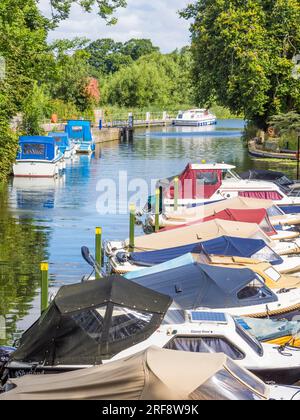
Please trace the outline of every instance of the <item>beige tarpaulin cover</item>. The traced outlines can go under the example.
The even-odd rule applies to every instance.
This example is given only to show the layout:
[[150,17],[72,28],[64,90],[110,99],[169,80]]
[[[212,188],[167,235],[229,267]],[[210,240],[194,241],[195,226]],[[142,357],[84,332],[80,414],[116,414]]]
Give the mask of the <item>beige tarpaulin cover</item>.
[[169,350],[163,350],[156,347],[152,347],[133,356],[129,357],[97,367],[77,371],[63,374],[34,376],[30,375],[12,381],[17,386],[13,390],[0,396],[0,400],[111,400],[185,400],[192,399],[191,394],[216,373],[226,365],[227,357],[223,354],[205,354],[184,352]]
[[[135,238],[135,251],[145,251],[162,249],[182,246],[219,237],[224,235],[236,237],[262,239],[270,244],[270,240],[259,227],[257,224],[228,221],[216,219],[215,220],[183,227],[181,228],[140,236]],[[126,246],[129,247],[129,240],[126,240]]]
[[236,210],[241,209],[266,209],[271,208],[274,204],[271,200],[255,199],[240,197],[230,199],[221,201],[203,206],[201,206],[190,208],[183,208],[179,211],[175,212],[164,213],[165,217],[169,219],[173,219],[191,222],[192,220],[196,220],[201,219],[212,216],[217,213],[222,211],[226,209],[232,209]]

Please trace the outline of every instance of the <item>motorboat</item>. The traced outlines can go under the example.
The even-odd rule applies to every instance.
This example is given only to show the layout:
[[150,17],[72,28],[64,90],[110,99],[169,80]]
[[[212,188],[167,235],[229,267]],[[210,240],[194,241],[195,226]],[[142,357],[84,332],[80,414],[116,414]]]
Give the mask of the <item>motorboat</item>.
[[19,149],[15,163],[13,166],[13,173],[15,177],[44,178],[52,178],[61,175],[65,168],[65,162],[63,153],[60,150],[53,138],[44,136],[21,136],[19,140]]
[[266,170],[251,169],[247,171],[239,174],[239,175],[242,179],[249,180],[257,180],[270,181],[275,183],[281,187],[289,189],[296,184],[296,182],[283,173],[278,171]]
[[[198,220],[182,225],[182,227],[196,224],[198,225],[204,222],[216,219],[223,220],[227,220],[239,222],[250,223],[254,223],[260,226],[263,231],[274,240],[288,240],[293,239],[299,237],[300,233],[293,228],[295,227],[284,227],[280,225],[276,225],[276,229],[272,224],[268,216],[266,209],[259,208],[255,209],[235,209],[227,208],[210,216],[206,217],[202,220]],[[151,224],[155,224],[155,216],[153,216],[151,220]],[[175,227],[169,227],[164,229],[173,229],[181,226],[177,226]]]
[[155,401],[240,400],[299,400],[299,387],[267,385],[248,371],[242,368],[224,354],[185,352],[163,349],[152,346],[138,353],[107,364],[73,372],[63,373],[59,375],[26,376],[21,378],[10,380],[6,387],[8,391],[0,396],[0,400],[80,400],[131,401],[138,400]]
[[275,265],[277,270],[276,281],[281,275],[277,272],[284,273],[296,273],[300,271],[300,257],[294,256],[281,256],[275,252],[263,239],[241,238],[226,236],[221,237],[202,242],[198,242],[180,247],[168,248],[162,250],[141,252],[119,252],[109,258],[109,263],[112,271],[119,274],[122,274],[133,271],[140,270],[144,267],[149,267],[166,262],[184,255],[187,253],[198,254],[202,256],[206,263],[210,264],[212,260],[221,261],[229,265],[248,264],[252,266],[265,261],[272,265]]
[[65,128],[65,132],[67,133],[69,138],[76,144],[76,152],[80,154],[92,154],[95,149],[95,143],[93,137],[91,125],[91,121],[77,120],[69,120]]
[[179,111],[179,112],[175,120],[173,120],[173,125],[178,126],[195,126],[195,127],[215,125],[217,124],[217,120],[216,116],[206,109],[192,109],[184,111]]
[[[300,197],[290,195],[281,189],[282,188],[273,182],[252,180],[244,180],[235,172],[236,166],[223,163],[189,163],[182,173],[176,176],[157,181],[156,188],[160,190],[160,209],[161,213],[169,213],[174,211],[175,199],[175,179],[178,178],[178,196],[177,203],[178,209],[188,207],[202,205],[238,197],[252,198],[270,200],[284,209],[284,212],[292,213],[299,212],[296,206],[300,207]],[[149,197],[148,203],[146,205],[143,212],[155,213],[155,206],[153,201],[153,197]]]
[[272,237],[265,234],[257,224],[215,219],[210,221],[183,227],[179,229],[173,229],[147,235],[143,235],[135,237],[134,244],[134,249],[130,249],[130,243],[129,239],[122,241],[107,241],[104,246],[106,255],[110,257],[120,252],[140,252],[162,250],[167,248],[180,247],[217,238],[224,235],[234,237],[245,238],[262,239],[276,252],[281,255],[300,254],[300,242],[298,238],[292,241],[271,241]]
[[54,298],[49,307],[36,323],[23,334],[16,350],[11,352],[7,349],[7,354],[2,367],[2,384],[9,379],[27,375],[36,375],[68,372],[113,362],[124,357],[130,357],[154,345],[158,347],[182,352],[207,353],[223,353],[234,361],[240,368],[247,368],[264,380],[284,384],[293,384],[300,379],[300,350],[287,347],[283,350],[277,345],[260,343],[229,315],[220,311],[185,310],[174,302],[171,297],[151,290],[118,276],[62,287]]
[[69,139],[69,137],[67,133],[56,132],[52,132],[48,134],[48,136],[54,138],[59,148],[59,149],[63,154],[65,159],[71,159],[76,153],[76,145],[73,141]]
[[[216,218],[216,215],[221,213],[229,209],[234,210],[245,210],[264,209],[267,213],[267,217],[271,224],[279,230],[287,229],[285,228],[300,224],[300,213],[291,214],[287,214],[277,205],[270,200],[257,199],[240,197],[234,197],[236,198],[216,202],[203,206],[199,206],[187,208],[181,208],[179,211],[161,214],[159,218],[159,224],[161,228],[181,227],[188,224],[199,223],[212,217]],[[148,214],[146,223],[153,227],[155,224],[155,216],[152,214]],[[239,215],[232,214],[231,217],[233,219]],[[241,217],[244,215],[241,212]]]
[[299,313],[300,305],[300,288],[272,290],[266,285],[263,279],[252,270],[245,268],[232,268],[209,265],[199,263],[196,256],[188,253],[186,256],[161,264],[138,271],[134,271],[125,275],[126,278],[146,287],[170,296],[180,307],[186,310],[209,310],[215,312],[225,312],[235,316],[244,316],[258,318],[267,318],[267,317],[292,319],[295,314]]
[[236,321],[246,330],[254,336],[261,342],[265,342],[281,346],[282,348],[289,347],[293,347],[300,348],[300,319],[291,321],[284,320],[262,319],[249,318],[243,317],[245,318],[236,318]]

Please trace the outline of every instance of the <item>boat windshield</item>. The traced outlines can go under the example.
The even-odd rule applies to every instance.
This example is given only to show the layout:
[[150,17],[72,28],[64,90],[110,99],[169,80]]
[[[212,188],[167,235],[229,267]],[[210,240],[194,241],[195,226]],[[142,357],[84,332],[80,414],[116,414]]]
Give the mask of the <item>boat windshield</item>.
[[271,207],[267,209],[267,213],[269,217],[280,216],[281,216],[285,214],[277,205],[275,205],[271,206]]
[[261,357],[264,355],[264,351],[262,346],[260,342],[253,336],[241,326],[237,320],[234,320],[237,334],[250,346],[255,353]]
[[185,312],[183,309],[175,308],[170,308],[166,314],[162,324],[164,325],[175,324],[183,324],[185,321]]
[[266,399],[266,386],[256,378],[237,366],[231,361],[229,359],[225,367],[219,371],[191,394],[192,398],[204,400],[261,400]]
[[270,267],[263,272],[275,282],[277,282],[281,279],[281,275],[277,270],[272,267]]
[[294,188],[289,191],[288,196],[291,197],[299,197],[300,195],[300,190],[299,186],[298,186]]
[[230,179],[241,180],[240,176],[233,170],[232,169],[230,170],[224,170],[223,173],[223,180]]

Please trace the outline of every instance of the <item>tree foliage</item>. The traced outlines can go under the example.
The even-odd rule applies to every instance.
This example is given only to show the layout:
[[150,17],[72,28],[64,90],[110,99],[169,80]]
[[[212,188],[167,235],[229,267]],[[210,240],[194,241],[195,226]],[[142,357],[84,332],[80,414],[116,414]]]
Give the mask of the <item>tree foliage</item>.
[[183,17],[194,19],[191,26],[192,38],[192,49],[194,61],[193,70],[193,76],[198,101],[203,104],[210,104],[215,100],[236,113],[244,113],[247,119],[254,120],[259,126],[264,127],[268,118],[272,115],[293,110],[300,111],[300,79],[294,77],[293,72],[295,64],[293,59],[300,50],[300,5],[299,0],[199,0],[192,4],[182,13]]
[[170,106],[173,104],[190,103],[192,95],[192,89],[187,76],[190,68],[190,54],[188,50],[165,55],[158,53],[154,53],[150,55],[144,56],[129,66],[122,68],[106,80],[103,89],[104,100],[109,104],[127,107],[144,107],[156,105],[161,107]]
[[151,40],[145,39],[132,39],[125,43],[117,42],[109,38],[104,39],[99,39],[91,43],[86,49],[90,56],[89,63],[97,72],[103,75],[114,73],[124,66],[128,66],[141,57],[159,51],[158,47],[153,46]]

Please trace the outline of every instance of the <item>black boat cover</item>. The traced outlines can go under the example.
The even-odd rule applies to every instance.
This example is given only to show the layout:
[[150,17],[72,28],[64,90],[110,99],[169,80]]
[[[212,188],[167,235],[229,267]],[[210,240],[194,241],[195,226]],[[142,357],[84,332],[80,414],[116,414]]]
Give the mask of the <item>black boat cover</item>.
[[109,359],[121,351],[146,339],[158,328],[172,302],[171,298],[141,286],[119,276],[112,276],[98,280],[62,287],[48,309],[32,327],[24,333],[21,338],[19,347],[13,355],[12,360],[27,363],[36,363],[47,366],[70,365],[90,365],[101,364],[102,360]]
[[289,186],[295,183],[287,177],[284,173],[275,171],[265,170],[252,169],[240,174],[240,177],[243,179],[272,181],[282,186]]
[[135,278],[134,281],[146,287],[167,295],[171,296],[174,300],[182,309],[189,310],[195,310],[200,308],[215,309],[221,308],[225,310],[228,308],[241,307],[265,304],[278,301],[277,296],[269,289],[265,285],[256,275],[252,270],[248,269],[228,268],[211,266],[197,263],[196,261],[190,264],[148,275]]

